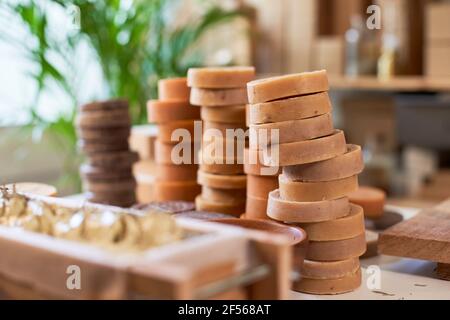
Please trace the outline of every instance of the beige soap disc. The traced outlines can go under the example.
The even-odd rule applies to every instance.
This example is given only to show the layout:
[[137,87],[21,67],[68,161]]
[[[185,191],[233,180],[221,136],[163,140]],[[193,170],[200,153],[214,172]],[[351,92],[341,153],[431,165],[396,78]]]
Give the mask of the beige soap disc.
[[289,179],[283,175],[279,175],[280,194],[281,198],[285,200],[303,202],[309,202],[331,200],[339,199],[358,189],[358,176],[354,176],[338,180],[322,182],[296,182],[288,180]]
[[219,89],[224,88],[238,88],[245,87],[247,83],[253,80],[255,76],[255,68],[253,67],[238,66],[236,67],[208,68],[192,68],[188,70],[188,84],[190,87]]
[[262,103],[285,98],[310,94],[328,91],[329,87],[327,73],[324,69],[320,71],[310,72],[286,75],[253,81],[247,84],[249,101],[251,104]]
[[307,164],[283,167],[283,173],[288,179],[293,181],[316,182],[338,180],[360,174],[364,168],[364,163],[362,155],[361,147],[356,145],[348,145],[346,153],[335,157],[331,159],[323,161]]
[[313,279],[303,278],[297,282],[295,282],[293,286],[293,290],[296,291],[309,294],[324,295],[334,295],[341,294],[353,291],[360,287],[362,282],[361,268],[355,273],[346,277],[338,279]]
[[330,99],[327,92],[322,92],[320,93],[302,96],[279,100],[265,103],[248,105],[247,108],[247,120],[249,125],[254,125],[287,121],[292,120],[299,120],[319,116],[327,113],[331,113],[332,109]]
[[349,199],[345,197],[338,199],[329,201],[309,202],[299,202],[282,200],[280,197],[279,190],[275,190],[269,194],[268,211],[267,209],[268,214],[272,219],[283,222],[296,223],[310,223],[334,220],[347,216],[350,211]]

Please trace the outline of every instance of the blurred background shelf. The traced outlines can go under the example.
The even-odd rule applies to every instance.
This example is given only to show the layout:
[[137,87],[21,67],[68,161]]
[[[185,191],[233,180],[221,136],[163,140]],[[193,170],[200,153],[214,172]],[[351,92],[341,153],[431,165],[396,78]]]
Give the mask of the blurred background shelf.
[[375,76],[363,76],[353,77],[333,75],[330,78],[330,85],[332,90],[358,90],[379,91],[402,92],[439,92],[450,93],[450,77],[441,79],[437,78],[431,78],[419,76],[398,76],[391,79],[381,80]]

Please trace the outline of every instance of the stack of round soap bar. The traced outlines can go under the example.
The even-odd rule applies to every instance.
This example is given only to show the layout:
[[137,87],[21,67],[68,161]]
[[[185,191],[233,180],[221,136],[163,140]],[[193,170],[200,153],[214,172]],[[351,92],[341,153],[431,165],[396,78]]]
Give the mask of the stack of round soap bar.
[[281,170],[277,167],[268,167],[263,165],[258,157],[258,154],[246,148],[244,155],[244,170],[247,175],[247,197],[245,218],[250,219],[268,219],[267,213],[267,205],[269,194],[272,190],[278,189],[278,176]]
[[250,82],[248,86],[249,103],[247,120],[251,129],[250,136],[250,149],[261,158],[265,166],[282,166],[282,173],[279,177],[279,189],[269,191],[267,214],[272,219],[301,227],[307,232],[310,243],[306,258],[305,265],[301,267],[300,278],[294,285],[294,290],[314,294],[338,294],[356,289],[361,284],[361,272],[358,259],[366,250],[364,218],[363,208],[350,203],[348,195],[358,189],[358,176],[363,170],[362,152],[360,147],[346,144],[345,135],[341,130],[334,130],[331,113],[332,109],[328,93],[328,81],[326,70],[282,76]]
[[245,210],[245,200],[246,178],[243,168],[243,153],[246,142],[245,106],[248,102],[246,84],[254,79],[255,71],[253,67],[227,67],[225,68],[193,68],[188,71],[188,84],[191,88],[190,103],[201,107],[201,116],[203,124],[202,148],[199,154],[200,169],[198,173],[198,182],[202,187],[202,194],[197,197],[196,202],[197,210],[229,214],[240,216]]
[[128,102],[123,100],[112,100],[108,101],[89,103],[81,107],[76,119],[77,132],[79,140],[79,146],[87,157],[87,162],[81,166],[80,170],[83,180],[84,188],[88,193],[88,201],[124,207],[132,206],[136,201],[135,196],[136,184],[132,172],[132,166],[138,159],[137,154],[129,150],[128,140],[130,133],[131,122],[128,107]]
[[195,121],[200,119],[200,111],[189,103],[190,89],[187,85],[187,78],[161,79],[158,84],[159,100],[151,100],[147,103],[149,122],[158,124],[157,139],[155,143],[155,159],[156,165],[153,186],[153,201],[194,201],[197,196],[200,192],[201,188],[196,181],[196,173],[199,167],[195,163]]

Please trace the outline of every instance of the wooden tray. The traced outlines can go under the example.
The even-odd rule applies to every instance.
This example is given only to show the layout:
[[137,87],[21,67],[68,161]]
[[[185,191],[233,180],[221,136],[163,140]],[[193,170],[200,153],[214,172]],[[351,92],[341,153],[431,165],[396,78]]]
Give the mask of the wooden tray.
[[[2,255],[0,262],[0,291],[13,298],[88,299],[131,299],[135,298],[156,299],[201,299],[212,298],[285,299],[289,296],[292,251],[288,239],[283,236],[183,218],[178,218],[177,222],[184,229],[196,235],[176,243],[138,253],[118,253],[85,243],[57,239],[46,235],[0,226],[0,251]],[[71,290],[67,288],[68,266],[79,266],[81,273],[81,290]],[[51,203],[56,203],[71,207],[80,207],[80,202],[70,200],[40,197],[32,197]],[[101,209],[115,211],[119,209],[100,205],[91,205]]]

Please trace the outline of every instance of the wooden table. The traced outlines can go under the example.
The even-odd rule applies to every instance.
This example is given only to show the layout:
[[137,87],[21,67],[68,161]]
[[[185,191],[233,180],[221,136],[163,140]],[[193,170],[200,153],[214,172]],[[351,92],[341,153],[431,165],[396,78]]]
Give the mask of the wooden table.
[[[292,292],[290,298],[298,300],[345,300],[349,299],[362,300],[424,300],[441,299],[450,300],[450,282],[437,279],[435,272],[435,263],[425,261],[384,256],[378,256],[373,258],[360,260],[363,267],[363,285],[357,290],[351,293],[334,296],[322,296],[310,295]],[[367,289],[366,282],[369,276],[365,271],[371,266],[379,266],[381,270],[381,288],[376,290]],[[407,208],[388,206],[388,210],[394,210],[402,213],[406,220],[416,215],[419,210],[414,208]]]

